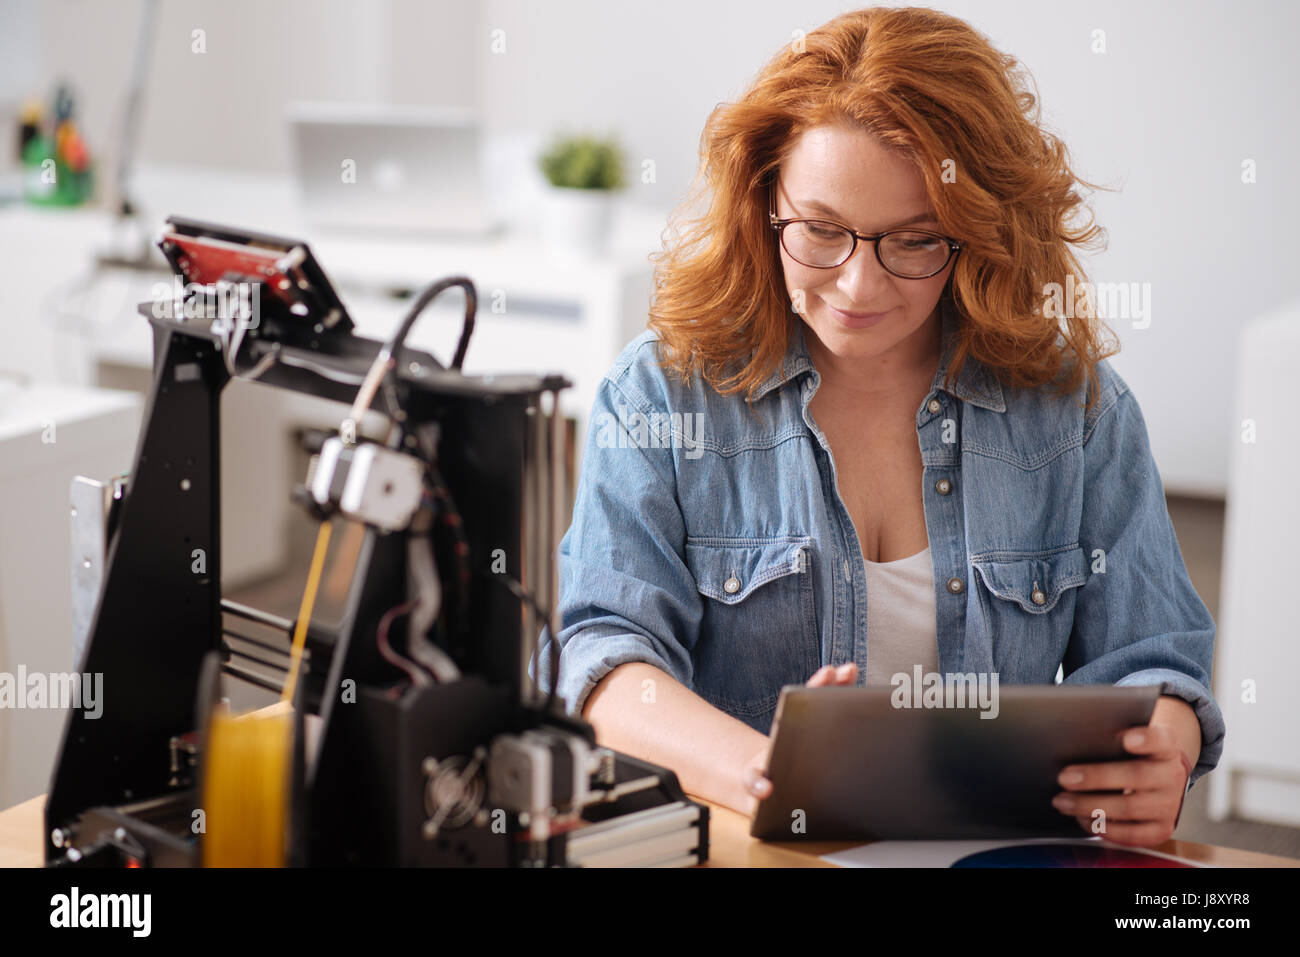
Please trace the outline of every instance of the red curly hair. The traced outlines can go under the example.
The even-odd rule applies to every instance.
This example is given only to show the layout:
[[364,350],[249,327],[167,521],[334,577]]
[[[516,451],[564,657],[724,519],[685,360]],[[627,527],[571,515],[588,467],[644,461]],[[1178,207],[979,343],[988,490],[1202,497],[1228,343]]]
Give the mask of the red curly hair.
[[[951,387],[969,355],[986,364],[1003,384],[1017,389],[1051,383],[1066,395],[1088,379],[1088,409],[1096,401],[1096,364],[1119,349],[1101,339],[1107,327],[1092,314],[1060,320],[1043,308],[1046,284],[1087,281],[1072,246],[1096,246],[1105,236],[1090,214],[1082,225],[1072,225],[1084,206],[1075,184],[1097,188],[1074,176],[1065,144],[1040,126],[1040,108],[1029,77],[1017,60],[996,50],[987,38],[960,19],[925,8],[874,8],[844,13],[773,56],[741,99],[714,108],[701,138],[701,165],[692,190],[669,224],[677,237],[654,255],[655,283],[648,326],[659,336],[661,363],[684,380],[697,371],[722,395],[746,390],[746,402],[785,356],[793,311],[783,277],[776,234],[767,224],[769,191],[784,160],[804,130],[841,121],[856,124],[917,163],[943,232],[964,242],[944,295],[951,295],[960,316],[958,341],[946,376]],[[705,189],[712,189],[709,209],[682,233],[676,222]],[[957,175],[945,182],[945,159]]]

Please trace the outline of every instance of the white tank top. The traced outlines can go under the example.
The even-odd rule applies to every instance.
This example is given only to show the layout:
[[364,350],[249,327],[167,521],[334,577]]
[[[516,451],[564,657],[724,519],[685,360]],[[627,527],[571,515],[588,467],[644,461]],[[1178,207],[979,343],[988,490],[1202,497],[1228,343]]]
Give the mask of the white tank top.
[[866,685],[889,685],[893,674],[904,672],[911,676],[914,666],[919,664],[924,672],[938,672],[938,658],[936,624],[936,602],[931,552],[928,546],[924,551],[903,559],[883,563],[864,560],[868,592],[868,640]]

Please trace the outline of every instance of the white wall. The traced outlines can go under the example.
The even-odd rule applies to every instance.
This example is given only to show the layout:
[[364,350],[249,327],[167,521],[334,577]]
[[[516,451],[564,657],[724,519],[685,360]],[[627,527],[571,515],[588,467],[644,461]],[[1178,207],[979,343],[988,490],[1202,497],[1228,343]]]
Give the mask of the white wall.
[[[1300,148],[1296,122],[1300,75],[1292,47],[1300,28],[1300,6],[1281,0],[1050,4],[969,0],[932,4],[967,19],[1024,62],[1035,75],[1049,124],[1069,143],[1082,177],[1120,188],[1093,198],[1111,245],[1090,263],[1096,281],[1150,283],[1151,326],[1135,330],[1129,320],[1112,323],[1124,349],[1112,362],[1129,381],[1145,411],[1158,464],[1170,490],[1223,493],[1229,443],[1237,438],[1230,400],[1239,324],[1290,297],[1288,267],[1300,257],[1300,234],[1291,227],[1300,209],[1300,184],[1285,170]],[[470,0],[349,2],[342,0],[199,0],[162,5],[140,153],[143,162],[190,162],[285,173],[289,159],[282,107],[293,99],[418,102],[479,105],[490,129],[547,135],[559,128],[617,132],[626,146],[633,175],[644,158],[656,161],[656,183],[633,182],[633,198],[668,209],[682,196],[695,171],[700,132],[712,106],[736,95],[795,29],[810,30],[852,4],[822,2],[662,0],[654,4],[589,0]],[[0,0],[7,33],[27,35],[35,16],[41,49],[31,87],[44,94],[55,76],[68,72],[79,84],[92,143],[108,149],[134,36],[135,1]],[[206,29],[207,54],[191,53],[191,30]],[[1241,161],[1257,162],[1258,183],[1241,183]],[[15,68],[4,71],[0,98],[13,96]],[[1091,53],[1094,29],[1106,31],[1106,53]],[[490,49],[496,30],[504,31],[505,52]]]
[[[163,3],[159,4],[150,51],[149,83],[141,124],[139,158],[155,164],[184,163],[286,173],[292,157],[283,117],[285,105],[296,100],[413,102],[460,106],[475,104],[475,86],[466,41],[473,28],[472,0],[364,0],[199,0]],[[73,77],[86,132],[101,153],[112,153],[142,5],[141,0],[43,0],[0,0],[0,11],[7,33],[11,21],[31,33],[30,20],[36,18],[40,67],[35,92],[48,97],[58,77]],[[195,30],[202,30],[203,53],[196,52]]]

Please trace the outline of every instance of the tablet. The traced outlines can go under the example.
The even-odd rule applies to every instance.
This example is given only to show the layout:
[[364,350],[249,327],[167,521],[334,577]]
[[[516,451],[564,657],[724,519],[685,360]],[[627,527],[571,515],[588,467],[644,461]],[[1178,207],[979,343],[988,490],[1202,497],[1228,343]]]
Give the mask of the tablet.
[[927,707],[921,697],[899,699],[899,691],[887,686],[785,687],[774,720],[775,736],[766,774],[773,785],[771,796],[759,803],[749,833],[765,840],[956,839],[1080,835],[1079,823],[1052,807],[1051,799],[1063,790],[1055,778],[1067,764],[1132,758],[1119,741],[1124,730],[1149,723],[1161,686],[1061,685],[996,686],[995,707]]

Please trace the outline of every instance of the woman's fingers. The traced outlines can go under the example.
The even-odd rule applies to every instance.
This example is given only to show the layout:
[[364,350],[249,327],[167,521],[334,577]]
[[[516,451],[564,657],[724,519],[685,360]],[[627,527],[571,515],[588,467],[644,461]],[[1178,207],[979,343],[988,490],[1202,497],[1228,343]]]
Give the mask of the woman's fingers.
[[824,666],[814,673],[807,683],[807,687],[819,687],[833,685],[841,685],[856,684],[857,678],[857,664],[850,662],[838,666],[828,665]]
[[1179,762],[1142,759],[1130,761],[1119,761],[1088,764],[1070,765],[1062,769],[1057,779],[1059,784],[1068,790],[1083,791],[1109,791],[1167,789],[1181,789],[1184,783],[1182,770]]
[[1154,757],[1176,757],[1178,746],[1176,737],[1172,729],[1164,725],[1149,725],[1129,729],[1122,738],[1125,749],[1132,753]]
[[1141,822],[1152,822],[1171,817],[1173,809],[1168,793],[1160,791],[1138,791],[1130,794],[1116,794],[1104,792],[1062,793],[1053,798],[1052,804],[1064,814],[1079,818],[1092,819],[1103,816],[1106,821]]
[[750,766],[745,769],[744,777],[746,790],[757,798],[766,798],[771,792],[771,782],[754,767]]
[[1136,760],[1069,765],[1058,776],[1058,784],[1065,789],[1053,798],[1053,805],[1063,814],[1075,817],[1085,829],[1122,843],[1137,844],[1159,843],[1171,836],[1177,821],[1185,790],[1186,773],[1167,728],[1141,728],[1145,741],[1129,740],[1138,732],[1130,731],[1125,738],[1125,748],[1133,753],[1149,752],[1149,757]]

